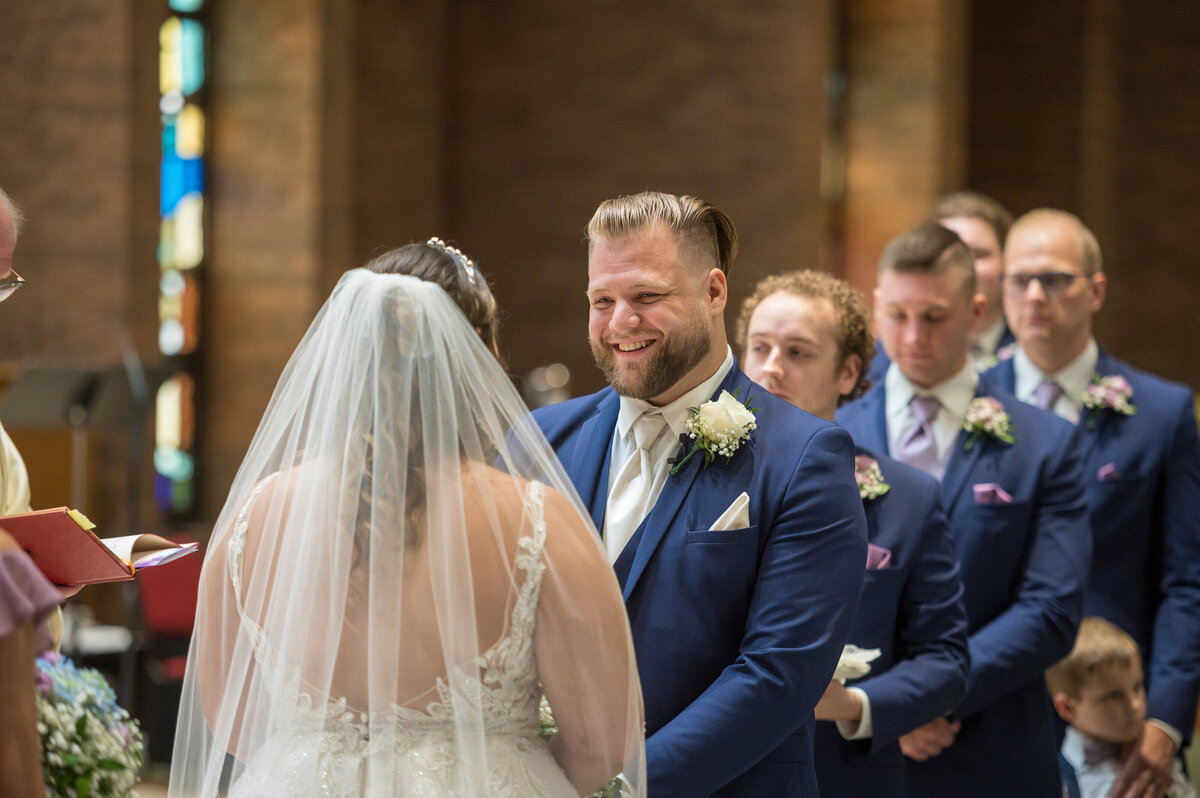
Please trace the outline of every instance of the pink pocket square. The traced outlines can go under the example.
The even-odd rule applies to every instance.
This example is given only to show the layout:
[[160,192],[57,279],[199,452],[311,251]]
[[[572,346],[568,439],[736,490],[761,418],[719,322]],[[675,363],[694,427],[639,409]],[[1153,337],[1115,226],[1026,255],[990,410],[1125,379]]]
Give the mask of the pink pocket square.
[[1115,463],[1111,462],[1100,467],[1097,472],[1097,479],[1102,482],[1107,481],[1114,481],[1119,479],[1119,473]]
[[997,483],[977,483],[973,487],[974,500],[976,504],[990,505],[1011,504],[1013,501],[1012,497]]
[[891,552],[889,549],[868,543],[866,569],[869,570],[879,570],[888,568],[890,564]]

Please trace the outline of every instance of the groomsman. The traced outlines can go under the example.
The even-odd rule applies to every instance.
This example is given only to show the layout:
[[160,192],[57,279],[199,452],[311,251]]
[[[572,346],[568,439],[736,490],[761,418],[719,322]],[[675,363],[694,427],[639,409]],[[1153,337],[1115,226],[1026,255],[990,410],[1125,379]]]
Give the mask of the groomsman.
[[[857,447],[856,472],[867,518],[868,553],[863,594],[849,640],[860,648],[880,650],[868,674],[847,687],[832,680],[816,709],[815,763],[821,794],[841,798],[902,798],[906,797],[905,761],[898,743],[899,736],[949,712],[963,696],[969,671],[967,627],[959,568],[941,505],[938,482],[929,475],[877,453]],[[832,422],[837,406],[864,393],[868,386],[863,369],[874,353],[863,296],[844,282],[820,271],[797,271],[764,278],[743,304],[737,327],[747,375],[779,397]]]
[[1192,733],[1200,687],[1200,445],[1191,390],[1136,369],[1101,350],[1093,337],[1092,316],[1102,307],[1107,287],[1097,240],[1078,218],[1063,211],[1040,209],[1019,218],[1009,234],[1004,279],[1006,314],[1019,344],[1014,356],[983,378],[1077,425],[1083,438],[1084,475],[1094,537],[1094,552],[1084,612],[1116,622],[1139,643],[1146,666],[1148,718],[1136,752],[1126,763],[1119,790],[1150,780],[1158,785],[1143,794],[1160,796],[1169,784],[1173,757]]
[[[725,339],[726,275],[736,249],[736,234],[728,216],[696,197],[649,192],[602,202],[588,226],[589,338],[596,361],[611,386],[596,394],[538,410],[534,414],[603,535],[626,599],[645,701],[649,793],[661,797],[817,795],[812,758],[813,710],[834,671],[860,598],[866,560],[865,519],[853,472],[853,445],[847,432],[799,410],[754,385],[738,367]],[[681,457],[697,441],[712,441],[723,433],[727,455]],[[697,406],[708,426],[687,437]]]
[[976,293],[972,253],[953,231],[928,223],[895,238],[881,255],[874,312],[881,340],[893,360],[883,382],[837,415],[861,445],[884,451],[937,477],[962,571],[971,663],[967,692],[950,713],[900,738],[908,762],[909,795],[1056,798],[1061,795],[1053,714],[1042,671],[1069,652],[1080,619],[1091,547],[1075,428],[982,383],[968,360],[969,332],[983,315],[985,299]]
[[[972,363],[979,372],[997,364],[998,354],[1013,344],[1014,338],[1005,321],[1002,304],[1001,279],[1003,268],[1003,246],[1014,217],[1004,206],[989,196],[974,191],[960,191],[945,195],[938,200],[930,215],[930,219],[954,231],[972,252],[977,282],[977,290],[986,300],[983,313],[973,325],[970,333],[969,354]],[[872,362],[868,376],[873,383],[883,379],[890,361],[881,348]]]

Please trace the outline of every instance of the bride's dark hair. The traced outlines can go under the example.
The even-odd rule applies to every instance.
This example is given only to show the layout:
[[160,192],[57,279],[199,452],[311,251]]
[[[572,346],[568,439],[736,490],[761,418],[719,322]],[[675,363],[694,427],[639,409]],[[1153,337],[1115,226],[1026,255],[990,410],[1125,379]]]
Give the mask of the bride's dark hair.
[[372,259],[363,267],[375,273],[410,275],[441,286],[462,311],[488,348],[503,365],[498,346],[498,319],[497,304],[487,281],[469,257],[435,239],[438,243],[414,243],[390,250]]

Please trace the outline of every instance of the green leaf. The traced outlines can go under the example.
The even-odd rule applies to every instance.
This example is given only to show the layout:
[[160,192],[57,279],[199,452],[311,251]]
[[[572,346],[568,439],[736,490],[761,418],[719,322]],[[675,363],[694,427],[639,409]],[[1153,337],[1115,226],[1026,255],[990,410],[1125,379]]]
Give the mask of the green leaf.
[[78,776],[75,781],[74,788],[76,798],[88,798],[91,794],[91,779],[90,774]]
[[101,758],[97,763],[97,767],[102,770],[109,771],[120,771],[125,769],[124,764],[116,760],[105,758]]

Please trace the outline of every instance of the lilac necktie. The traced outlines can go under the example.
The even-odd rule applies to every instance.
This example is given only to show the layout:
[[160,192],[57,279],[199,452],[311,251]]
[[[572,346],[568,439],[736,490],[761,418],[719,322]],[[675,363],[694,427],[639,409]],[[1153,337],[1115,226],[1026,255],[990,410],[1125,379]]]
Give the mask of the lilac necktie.
[[924,396],[914,395],[908,404],[916,423],[905,433],[893,455],[898,460],[931,474],[935,474],[938,461],[937,448],[932,423],[941,405],[936,396]]
[[1040,408],[1050,412],[1054,412],[1054,408],[1058,400],[1064,393],[1062,388],[1057,382],[1048,379],[1043,381],[1034,389],[1034,403]]

